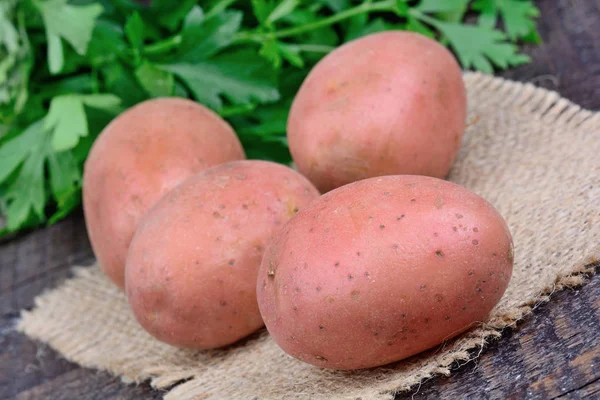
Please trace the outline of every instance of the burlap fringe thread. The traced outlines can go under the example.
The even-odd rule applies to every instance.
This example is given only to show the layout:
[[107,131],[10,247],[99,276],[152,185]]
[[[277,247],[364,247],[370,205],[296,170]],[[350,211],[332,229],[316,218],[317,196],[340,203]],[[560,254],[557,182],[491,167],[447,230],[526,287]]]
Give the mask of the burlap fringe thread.
[[473,122],[467,131],[462,149],[449,179],[464,186],[488,199],[505,217],[515,240],[515,270],[507,292],[486,323],[482,322],[462,336],[426,353],[402,362],[379,368],[349,372],[322,370],[300,362],[284,354],[263,330],[227,349],[199,352],[176,349],[156,341],[137,325],[127,305],[125,296],[105,279],[97,267],[75,269],[75,277],[56,289],[38,297],[34,311],[24,311],[18,329],[31,337],[47,343],[69,360],[86,367],[106,370],[130,382],[150,380],[153,387],[161,389],[171,388],[165,399],[350,399],[375,400],[392,399],[394,391],[405,391],[436,374],[448,375],[454,362],[464,362],[476,356],[475,351],[492,339],[500,337],[502,329],[513,325],[557,290],[582,284],[586,274],[592,273],[600,260],[600,213],[596,207],[600,202],[600,114],[584,110],[553,92],[476,73],[465,73],[465,80],[469,96],[469,117]]

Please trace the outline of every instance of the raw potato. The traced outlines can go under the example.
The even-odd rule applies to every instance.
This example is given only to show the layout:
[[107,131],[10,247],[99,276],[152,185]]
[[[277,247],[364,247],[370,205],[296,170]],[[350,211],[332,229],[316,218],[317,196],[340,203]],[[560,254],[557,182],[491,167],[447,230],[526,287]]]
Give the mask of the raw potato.
[[316,65],[305,80],[295,98],[291,109],[287,127],[290,150],[299,171],[305,175],[323,192],[358,180],[377,176],[401,174],[427,175],[442,178],[446,176],[460,147],[466,120],[466,93],[459,65],[449,51],[435,41],[415,33],[392,31],[370,35],[348,43],[333,51]]
[[256,299],[256,280],[264,249],[273,236],[277,234],[285,222],[320,195],[307,179],[288,167],[264,161],[239,161],[216,166],[187,180],[165,196],[143,219],[131,244],[126,267],[126,290],[130,304],[138,321],[147,331],[160,340],[179,347],[202,349],[215,348],[232,343],[263,326]]
[[511,276],[513,261],[512,239],[504,220],[493,207],[482,198],[455,184],[434,178],[418,176],[386,176],[353,183],[326,194],[291,220],[267,250],[260,269],[257,290],[260,311],[271,336],[290,355],[317,366],[335,369],[354,369],[378,366],[402,359],[437,345],[482,321],[503,295]]
[[124,266],[128,247],[141,217],[168,191],[185,179],[209,167],[229,161],[246,158],[243,149],[234,131],[225,121],[206,107],[188,100],[176,98],[162,98],[144,102],[126,111],[110,123],[95,141],[85,165],[83,184],[83,202],[88,232],[94,252],[107,276],[119,287],[124,288]]

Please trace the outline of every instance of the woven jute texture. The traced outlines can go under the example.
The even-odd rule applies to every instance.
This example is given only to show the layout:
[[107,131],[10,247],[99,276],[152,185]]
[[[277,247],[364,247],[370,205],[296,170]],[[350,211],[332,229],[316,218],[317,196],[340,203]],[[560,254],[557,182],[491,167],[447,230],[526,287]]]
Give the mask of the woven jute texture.
[[587,111],[549,91],[476,73],[465,73],[469,99],[469,125],[459,157],[450,175],[451,180],[479,194],[495,205],[507,221],[515,242],[515,270],[507,292],[487,320],[460,337],[426,353],[386,367],[350,372],[339,372],[320,369],[298,361],[284,354],[263,330],[240,343],[225,349],[199,352],[177,349],[156,341],[138,326],[131,313],[124,295],[105,278],[97,267],[75,269],[75,276],[56,289],[37,297],[35,310],[23,312],[19,329],[31,337],[47,343],[69,360],[84,366],[109,371],[129,382],[149,380],[155,388],[164,388],[166,399],[393,399],[393,391],[404,391],[435,374],[450,374],[450,365],[476,357],[478,349],[490,340],[500,337],[502,328],[513,325],[558,289],[583,283],[600,258],[600,114]]

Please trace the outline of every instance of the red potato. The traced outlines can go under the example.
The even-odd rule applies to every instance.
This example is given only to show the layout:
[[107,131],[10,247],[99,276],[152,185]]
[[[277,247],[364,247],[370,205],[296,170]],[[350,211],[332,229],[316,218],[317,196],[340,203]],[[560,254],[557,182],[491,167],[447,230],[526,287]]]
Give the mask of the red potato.
[[343,45],[322,59],[313,69],[303,83],[292,104],[287,129],[290,150],[298,169],[312,181],[320,191],[324,192],[355,181],[376,176],[400,174],[425,175],[442,178],[446,176],[459,150],[465,126],[466,112],[466,93],[459,65],[449,51],[433,40],[415,33],[392,31],[370,35]]
[[256,282],[258,270],[266,245],[295,213],[317,198],[319,194],[309,181],[295,171],[282,165],[263,161],[239,161],[220,165],[207,170],[187,180],[167,194],[142,220],[130,247],[126,268],[126,293],[137,320],[147,331],[161,341],[180,347],[201,349],[216,348],[232,343],[263,326],[256,298]]
[[185,179],[209,167],[229,161],[246,158],[243,149],[234,131],[224,120],[207,108],[195,102],[178,98],[162,98],[144,102],[126,111],[111,122],[103,131],[93,145],[85,165],[83,184],[83,203],[88,232],[94,252],[107,276],[119,287],[124,288],[124,272],[126,255],[132,237],[142,216],[167,192]]
[[513,264],[512,238],[504,220],[492,206],[479,196],[455,184],[434,178],[418,176],[388,176],[360,181],[329,192],[291,219],[265,253],[257,282],[257,297],[263,319],[274,340],[289,354],[310,364],[333,369],[357,369],[377,366],[400,360],[437,345],[483,320],[501,298],[509,282]]

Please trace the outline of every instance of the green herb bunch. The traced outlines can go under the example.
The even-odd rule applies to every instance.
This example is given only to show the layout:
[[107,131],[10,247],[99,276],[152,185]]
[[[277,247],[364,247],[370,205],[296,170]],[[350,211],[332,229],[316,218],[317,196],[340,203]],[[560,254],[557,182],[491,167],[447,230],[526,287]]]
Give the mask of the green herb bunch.
[[281,0],[148,1],[112,0],[1,0],[0,5],[0,216],[0,236],[26,228],[59,220],[80,204],[83,164],[94,139],[109,121],[126,108],[152,97],[179,96],[191,98],[210,107],[230,122],[240,137],[250,158],[263,158],[285,163],[290,161],[285,135],[287,113],[294,95],[310,69],[319,59],[342,43],[374,32],[395,29],[415,31],[440,41],[454,52],[464,68],[473,68],[487,73],[528,62],[528,57],[517,52],[518,41],[538,41],[534,19],[539,13],[530,0],[363,0]]

